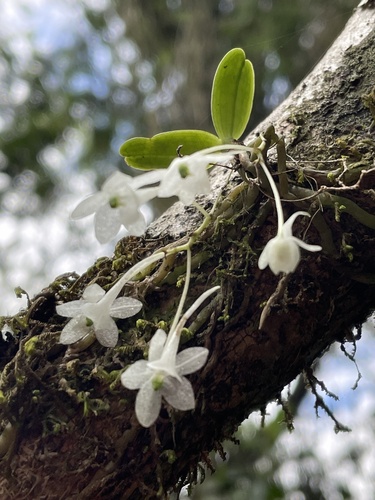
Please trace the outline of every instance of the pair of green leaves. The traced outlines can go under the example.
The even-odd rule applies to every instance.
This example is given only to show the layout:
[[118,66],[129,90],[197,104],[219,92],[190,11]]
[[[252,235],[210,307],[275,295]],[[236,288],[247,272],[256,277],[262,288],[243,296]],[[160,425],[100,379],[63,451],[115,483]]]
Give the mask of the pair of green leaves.
[[184,155],[191,154],[202,149],[228,143],[239,138],[243,133],[250,118],[254,94],[254,73],[252,64],[246,57],[244,51],[238,47],[228,52],[220,62],[214,77],[211,98],[211,114],[217,136],[208,132],[199,130],[179,130],[157,134],[151,138],[138,137],[126,141],[120,148],[120,153],[128,164],[135,168],[146,170],[152,169],[167,168],[176,156],[178,148],[182,146],[181,153]]
[[242,49],[236,48],[228,52],[221,61],[214,76],[211,98],[211,113],[214,126],[217,133],[224,144],[240,138],[244,131],[248,123],[251,113],[254,95],[254,82],[255,80],[253,67],[250,61],[246,59],[245,53]]

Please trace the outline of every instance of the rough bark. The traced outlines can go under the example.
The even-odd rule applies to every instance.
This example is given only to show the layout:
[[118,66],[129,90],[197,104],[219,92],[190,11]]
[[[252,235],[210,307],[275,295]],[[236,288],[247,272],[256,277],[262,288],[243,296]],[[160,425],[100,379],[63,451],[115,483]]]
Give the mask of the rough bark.
[[[263,409],[271,401],[279,398],[282,388],[310,366],[333,343],[351,340],[351,327],[364,321],[375,305],[375,250],[374,194],[375,45],[375,7],[373,1],[361,3],[338,40],[316,68],[258,130],[273,122],[277,132],[284,135],[290,160],[285,211],[320,207],[317,197],[295,201],[320,189],[323,210],[318,213],[304,238],[310,243],[322,243],[322,253],[305,253],[295,273],[286,278],[259,271],[256,259],[268,239],[276,234],[276,219],[271,200],[252,182],[242,190],[239,175],[224,185],[228,173],[216,169],[214,195],[201,201],[209,208],[221,189],[222,215],[200,235],[193,249],[193,281],[188,295],[191,303],[206,287],[221,284],[221,295],[202,310],[189,329],[196,332],[185,345],[206,345],[211,353],[203,370],[191,376],[197,400],[195,412],[176,412],[164,405],[157,423],[149,430],[139,426],[134,415],[135,392],[122,388],[118,376],[126,365],[142,356],[159,320],[171,321],[181,291],[174,284],[184,272],[184,255],[179,255],[162,281],[160,269],[143,282],[127,289],[127,293],[143,298],[146,307],[142,321],[119,321],[122,332],[118,347],[109,350],[96,343],[76,355],[57,343],[64,320],[55,313],[56,302],[76,299],[88,283],[95,281],[103,286],[109,285],[133,263],[160,247],[182,241],[198,227],[201,219],[192,208],[177,204],[151,226],[145,238],[126,238],[118,243],[114,258],[100,260],[82,276],[63,275],[31,301],[30,307],[11,320],[17,338],[2,343],[0,397],[3,432],[0,447],[3,458],[0,482],[1,498],[84,498],[128,499],[165,497],[169,491],[196,477],[199,462],[205,462],[206,454],[232,435],[240,423],[253,410]],[[307,221],[300,218],[295,233],[300,236],[307,228]],[[275,169],[276,156],[270,153],[269,168]]]

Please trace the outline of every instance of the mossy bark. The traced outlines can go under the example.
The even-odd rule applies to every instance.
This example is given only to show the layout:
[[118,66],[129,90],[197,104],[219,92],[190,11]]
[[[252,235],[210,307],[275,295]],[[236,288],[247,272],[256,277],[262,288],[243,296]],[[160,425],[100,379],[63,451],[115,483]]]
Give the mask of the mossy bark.
[[[283,278],[257,268],[257,259],[267,240],[276,234],[276,216],[271,202],[253,181],[244,185],[237,174],[227,183],[227,173],[216,169],[213,195],[201,200],[208,210],[220,192],[219,215],[198,238],[193,248],[193,275],[188,300],[190,304],[206,287],[221,284],[221,292],[193,321],[185,345],[206,345],[211,353],[205,368],[190,377],[196,394],[196,411],[183,413],[164,406],[155,425],[149,429],[140,428],[134,414],[135,391],[123,389],[118,378],[126,365],[142,357],[159,321],[171,321],[181,292],[176,283],[184,273],[185,258],[183,253],[138,284],[126,287],[126,293],[144,299],[145,309],[135,327],[135,319],[119,321],[120,339],[118,346],[109,350],[96,343],[78,354],[57,343],[65,320],[54,313],[57,302],[78,299],[86,285],[95,281],[106,288],[132,264],[159,248],[182,242],[197,229],[202,219],[194,209],[177,204],[151,226],[144,238],[125,238],[118,243],[114,257],[99,260],[81,277],[69,273],[59,278],[32,300],[29,308],[10,320],[17,338],[1,342],[0,406],[3,432],[0,439],[2,462],[0,484],[1,498],[76,498],[137,499],[165,497],[169,491],[196,477],[199,462],[205,462],[208,453],[233,435],[239,424],[253,410],[263,409],[271,401],[279,398],[281,390],[336,342],[352,340],[351,328],[365,320],[375,306],[374,152],[375,86],[375,6],[370,0],[357,9],[340,38],[319,65],[258,131],[264,131],[270,122],[286,140],[288,156],[288,190],[283,203],[286,214],[297,209],[321,209],[304,238],[310,243],[323,244],[322,253],[305,253],[295,273]],[[299,218],[295,233],[299,237],[307,228],[307,218]],[[270,168],[275,170],[277,158],[271,150],[269,157]]]

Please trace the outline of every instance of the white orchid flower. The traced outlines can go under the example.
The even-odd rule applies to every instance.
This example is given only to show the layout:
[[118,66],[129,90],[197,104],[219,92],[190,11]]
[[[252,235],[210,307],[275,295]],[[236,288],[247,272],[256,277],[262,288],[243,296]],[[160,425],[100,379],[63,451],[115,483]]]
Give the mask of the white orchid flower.
[[158,191],[158,197],[162,198],[176,196],[186,205],[193,203],[194,199],[197,194],[206,194],[210,193],[211,187],[207,169],[208,165],[227,161],[233,159],[233,153],[224,152],[220,152],[220,149],[231,149],[230,145],[223,146],[225,147],[220,146],[204,149],[186,156],[175,158],[165,172],[165,175],[162,177]]
[[167,334],[159,328],[152,338],[150,344],[148,361],[139,359],[122,374],[121,381],[124,386],[129,389],[139,389],[136,399],[135,410],[138,421],[143,427],[150,427],[156,420],[159,414],[163,397],[174,408],[183,411],[192,410],[195,406],[194,392],[191,384],[185,376],[198,370],[205,364],[208,356],[208,349],[201,347],[193,347],[176,354],[179,338],[175,337],[175,341],[166,346]]
[[154,262],[164,257],[164,253],[158,253],[147,258],[133,266],[107,293],[97,284],[89,285],[84,291],[81,299],[56,306],[56,310],[59,315],[73,318],[65,325],[61,333],[60,343],[65,344],[72,344],[79,341],[86,336],[94,334],[98,341],[105,347],[113,347],[117,344],[118,338],[118,329],[116,323],[112,318],[123,319],[130,317],[138,313],[142,309],[142,304],[139,300],[128,297],[123,297],[117,298],[125,283],[133,278],[141,271]]
[[98,284],[88,285],[80,299],[56,306],[56,310],[59,315],[73,318],[66,325],[61,333],[60,339],[60,343],[65,344],[71,344],[76,342],[90,333],[94,332],[97,339],[104,347],[114,347],[118,339],[118,330],[116,324],[112,318],[128,318],[138,313],[142,309],[142,304],[139,300],[129,297],[113,298],[114,293],[120,293],[116,291],[111,293],[113,287],[107,294]]
[[259,162],[269,181],[273,192],[276,206],[278,221],[278,231],[275,237],[268,241],[261,254],[258,261],[258,267],[262,270],[269,266],[272,272],[277,276],[280,272],[289,273],[294,272],[298,265],[301,257],[300,252],[300,247],[313,252],[322,250],[322,246],[308,244],[292,235],[292,226],[295,220],[299,215],[310,216],[309,212],[301,211],[293,213],[285,223],[280,196],[275,183],[260,154],[258,155]]
[[313,252],[322,250],[322,246],[308,244],[292,235],[292,226],[295,220],[299,215],[310,216],[309,212],[299,211],[292,214],[286,222],[279,226],[277,236],[268,241],[259,258],[258,267],[262,270],[269,266],[272,272],[277,276],[280,272],[289,273],[294,272],[300,260],[300,247]]
[[149,201],[157,195],[158,187],[145,187],[160,181],[164,171],[152,171],[133,178],[120,172],[116,172],[109,177],[103,185],[100,191],[83,200],[75,209],[71,215],[71,219],[79,219],[95,213],[95,233],[96,237],[100,243],[106,243],[116,236],[123,224],[128,232],[132,235],[138,236],[144,233],[146,226],[146,222],[144,216],[140,210],[141,206]]
[[143,427],[150,427],[156,420],[159,414],[163,397],[175,409],[185,411],[195,409],[195,400],[192,385],[185,376],[199,370],[206,362],[208,355],[208,349],[201,347],[188,348],[177,354],[181,332],[187,320],[210,295],[218,290],[219,286],[214,287],[203,293],[185,313],[178,322],[178,319],[185,300],[190,278],[191,255],[188,249],[188,267],[183,294],[168,337],[164,330],[158,329],[152,338],[150,343],[148,360],[139,360],[126,369],[121,376],[121,382],[127,389],[139,389],[136,399],[135,410],[138,421]]

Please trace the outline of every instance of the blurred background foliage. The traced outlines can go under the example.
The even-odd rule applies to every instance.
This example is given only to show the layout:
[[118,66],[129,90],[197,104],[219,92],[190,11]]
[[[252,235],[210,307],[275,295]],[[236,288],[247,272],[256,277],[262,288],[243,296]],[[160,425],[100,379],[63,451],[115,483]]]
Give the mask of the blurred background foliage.
[[321,56],[340,31],[355,5],[356,0],[337,0],[332,2],[303,0],[286,1],[258,0],[132,0],[113,2],[101,0],[43,2],[35,0],[21,3],[10,21],[17,26],[6,25],[6,14],[0,32],[0,166],[2,177],[1,209],[21,215],[36,212],[56,197],[63,179],[79,169],[88,169],[98,175],[100,183],[115,167],[124,168],[118,153],[118,146],[130,136],[139,135],[149,136],[161,131],[182,128],[200,128],[212,131],[209,108],[211,83],[217,64],[226,52],[235,46],[241,46],[254,64],[257,79],[255,102],[250,127],[254,126],[285,98]]
[[[72,225],[68,221],[69,212],[85,196],[89,194],[115,169],[130,171],[118,154],[119,145],[131,136],[149,136],[162,131],[183,128],[197,128],[213,131],[210,116],[210,94],[212,79],[218,62],[230,48],[242,47],[253,62],[256,74],[256,93],[250,129],[279,104],[312,68],[341,30],[358,2],[354,0],[152,0],[54,0],[18,0],[11,2],[0,0],[0,177],[0,262],[3,308],[7,312],[11,288],[19,285],[34,293],[60,272],[76,270],[81,273],[99,255],[111,252],[114,244],[101,248],[93,238],[92,222]],[[260,428],[260,416],[252,417],[242,425],[238,433],[241,445],[226,443],[227,462],[219,453],[210,457],[217,472],[191,493],[194,499],[268,500],[285,498],[291,500],[359,498],[369,500],[375,497],[374,419],[375,405],[373,394],[375,374],[368,357],[370,351],[368,343],[357,351],[366,381],[356,396],[356,411],[350,387],[357,376],[349,362],[335,348],[323,373],[343,398],[345,405],[337,407],[337,412],[356,427],[352,437],[334,435],[332,422],[324,418],[315,424],[313,405],[300,381],[291,386],[297,429],[290,436],[282,422],[284,414],[274,405],[269,407],[265,428]],[[370,345],[374,348],[374,336],[370,334]]]

